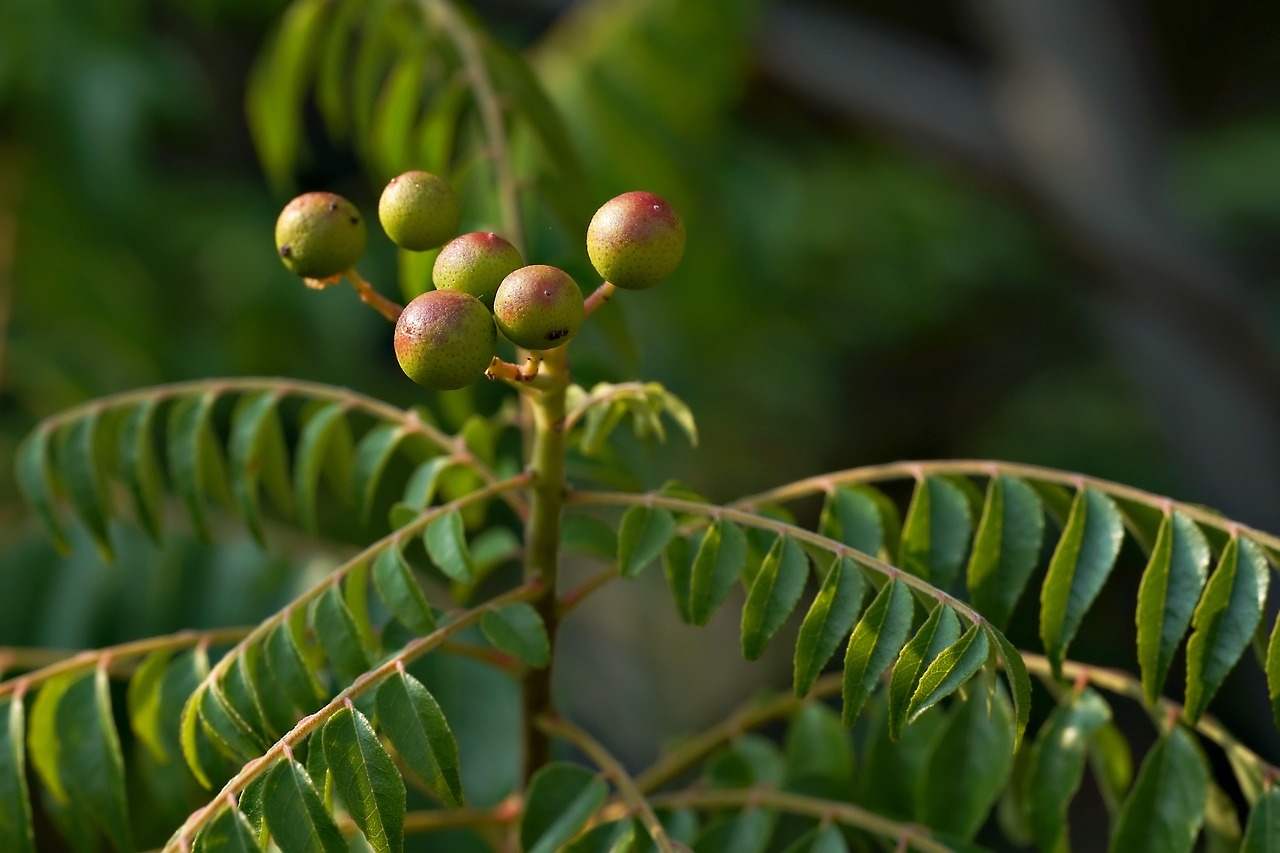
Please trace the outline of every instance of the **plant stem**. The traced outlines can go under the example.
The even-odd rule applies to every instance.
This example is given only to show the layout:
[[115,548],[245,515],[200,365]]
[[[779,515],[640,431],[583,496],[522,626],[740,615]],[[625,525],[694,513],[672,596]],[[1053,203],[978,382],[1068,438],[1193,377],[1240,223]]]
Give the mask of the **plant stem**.
[[353,267],[344,274],[363,302],[373,308],[393,323],[397,322],[403,310],[403,306],[383,296],[375,290],[369,282]]
[[642,791],[618,760],[601,744],[585,731],[569,721],[558,717],[550,716],[539,719],[539,728],[551,735],[562,739],[579,748],[615,785],[621,798],[633,812],[638,815],[660,853],[674,853],[672,842]]
[[849,803],[818,798],[769,789],[747,788],[745,789],[689,790],[653,798],[654,805],[676,808],[692,808],[708,810],[724,808],[756,808],[773,809],[838,822],[906,843],[908,848],[930,853],[953,853],[953,849],[932,838],[927,828],[894,821]]
[[545,352],[538,376],[546,383],[543,389],[527,395],[532,417],[533,435],[528,468],[534,480],[530,492],[530,511],[526,527],[526,583],[538,578],[544,583],[543,594],[534,604],[545,625],[551,644],[553,664],[530,672],[523,683],[525,742],[524,768],[526,779],[550,759],[550,743],[547,734],[535,724],[539,718],[553,712],[551,682],[559,616],[556,594],[561,518],[565,493],[565,430],[566,390],[569,384],[568,360],[563,347]]

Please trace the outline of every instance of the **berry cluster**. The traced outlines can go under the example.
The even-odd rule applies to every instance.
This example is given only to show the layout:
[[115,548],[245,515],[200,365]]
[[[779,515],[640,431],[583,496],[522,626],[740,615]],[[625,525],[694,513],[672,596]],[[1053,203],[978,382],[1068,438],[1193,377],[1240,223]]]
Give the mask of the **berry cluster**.
[[[433,287],[401,309],[383,310],[396,321],[393,346],[403,371],[418,384],[434,390],[460,389],[484,376],[496,362],[497,331],[516,346],[535,352],[561,348],[576,334],[586,314],[616,288],[639,290],[654,286],[672,274],[682,258],[686,236],[681,218],[662,197],[646,192],[628,192],[605,203],[591,219],[586,240],[590,261],[604,280],[594,300],[585,300],[576,282],[565,271],[549,265],[526,265],[517,247],[494,233],[471,232],[457,236],[462,206],[447,180],[423,171],[409,171],[391,180],[380,197],[378,212],[383,229],[398,246],[415,252],[441,247],[432,271]],[[285,266],[317,288],[349,277],[367,301],[389,306],[352,269],[366,246],[366,228],[358,210],[347,200],[333,193],[310,192],[293,199],[281,213],[276,226],[276,247]]]

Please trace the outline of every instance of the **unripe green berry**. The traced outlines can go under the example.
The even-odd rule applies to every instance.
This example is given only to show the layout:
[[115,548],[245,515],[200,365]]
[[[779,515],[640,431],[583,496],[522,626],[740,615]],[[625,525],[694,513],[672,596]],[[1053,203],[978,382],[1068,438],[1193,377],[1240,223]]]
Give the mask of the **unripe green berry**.
[[494,317],[503,335],[516,345],[530,350],[547,350],[562,346],[576,333],[583,319],[584,299],[577,285],[569,275],[556,267],[545,265],[531,265],[515,270],[503,279],[494,301]]
[[406,374],[421,386],[435,390],[451,390],[464,387],[483,377],[496,352],[496,331],[492,315],[476,297],[457,291],[428,291],[415,298],[403,310],[397,322],[394,334],[394,347],[398,362]]
[[437,289],[462,291],[475,296],[491,309],[499,286],[505,277],[523,265],[520,253],[511,243],[496,234],[483,232],[471,232],[453,239],[443,247],[435,262],[432,277]]
[[303,278],[326,279],[340,275],[353,267],[364,251],[367,236],[365,223],[357,208],[342,196],[326,192],[309,192],[295,198],[288,203],[277,218],[275,237],[279,257],[290,271]]
[[592,218],[587,233],[587,250],[593,266],[604,279],[620,288],[635,290],[647,289],[667,279],[681,262],[685,246],[685,231],[682,219],[663,198],[652,193],[636,191],[622,194],[605,203]]
[[400,247],[414,251],[423,251],[440,246],[457,233],[461,217],[461,207],[457,195],[443,178],[424,171],[408,171],[392,179],[382,193],[379,203],[379,219],[388,236]]

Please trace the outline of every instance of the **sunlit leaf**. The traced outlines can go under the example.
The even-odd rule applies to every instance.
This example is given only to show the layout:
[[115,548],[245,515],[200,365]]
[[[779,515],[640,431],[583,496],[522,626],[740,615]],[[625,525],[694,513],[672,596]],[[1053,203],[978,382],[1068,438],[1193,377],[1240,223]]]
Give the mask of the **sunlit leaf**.
[[1068,647],[1076,632],[1085,613],[1093,603],[1114,566],[1123,537],[1122,521],[1113,500],[1095,489],[1085,488],[1077,493],[1061,537],[1052,557],[1042,589],[1040,635],[1055,674],[1059,674]]
[[77,677],[67,688],[57,707],[56,725],[60,746],[58,753],[59,774],[72,805],[89,816],[107,836],[116,850],[128,853],[135,850],[126,801],[124,762],[112,712],[109,679],[105,669],[99,668],[93,672]]
[[288,758],[279,762],[267,775],[262,799],[265,818],[272,837],[283,853],[348,853],[347,845],[327,809],[311,778],[297,761]]
[[1148,703],[1154,704],[1161,692],[1174,654],[1185,635],[1208,574],[1209,548],[1199,526],[1182,514],[1176,512],[1163,518],[1140,586],[1136,616],[1138,657],[1144,690]]
[[744,658],[754,660],[762,654],[766,645],[795,608],[804,589],[809,573],[809,560],[803,548],[789,537],[780,537],[766,556],[760,569],[751,585],[743,610],[742,621],[742,642]]
[[900,581],[892,578],[878,593],[851,634],[844,662],[842,720],[846,726],[852,726],[871,692],[892,663],[907,640],[912,626],[914,604],[908,587]]
[[885,545],[885,534],[880,503],[865,488],[842,486],[831,491],[827,496],[820,519],[819,530],[823,535],[841,542],[863,553],[873,556],[877,556]]
[[1202,715],[1212,697],[1248,647],[1264,613],[1270,572],[1266,558],[1252,541],[1237,536],[1227,544],[1195,610],[1192,620],[1193,630],[1187,645],[1187,682],[1184,715],[1191,724]]
[[798,697],[806,695],[856,620],[865,592],[866,582],[859,567],[849,557],[841,556],[834,559],[813,602],[802,623],[798,633],[794,664],[794,691]]
[[951,646],[960,636],[960,623],[952,608],[940,603],[934,606],[927,619],[903,649],[894,664],[889,686],[888,713],[889,732],[891,739],[897,740],[907,720],[909,704],[921,675],[941,652]]
[[963,563],[967,550],[972,524],[969,504],[964,494],[950,481],[935,477],[927,477],[918,482],[904,522],[898,563],[902,569],[926,580],[942,590],[951,588]]
[[1004,669],[1013,699],[1015,722],[1014,750],[1018,751],[1030,717],[1031,683],[1025,665],[1018,651],[1001,632],[988,626],[987,631],[990,640],[994,642],[997,656]]
[[1039,559],[1044,529],[1044,512],[1035,491],[1022,480],[1003,475],[990,479],[967,570],[967,582],[974,606],[998,628],[1003,628],[1008,621]]
[[398,853],[404,846],[403,829],[406,807],[406,792],[403,780],[368,721],[359,711],[348,705],[335,713],[324,726],[322,734],[323,751],[337,791],[356,824],[376,853]]
[[449,806],[458,807],[464,803],[456,742],[440,707],[429,691],[417,680],[401,670],[386,679],[377,691],[376,704],[381,727],[405,764]]
[[973,624],[964,635],[935,658],[922,675],[907,709],[907,722],[911,722],[922,713],[966,683],[988,659],[989,649],[987,636],[979,624]]

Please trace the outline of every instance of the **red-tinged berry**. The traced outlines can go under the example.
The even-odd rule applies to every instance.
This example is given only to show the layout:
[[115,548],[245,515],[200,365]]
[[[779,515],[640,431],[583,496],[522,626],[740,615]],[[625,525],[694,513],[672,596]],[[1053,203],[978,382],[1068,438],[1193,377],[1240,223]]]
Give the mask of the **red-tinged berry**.
[[442,245],[457,233],[461,217],[460,201],[448,182],[436,175],[423,171],[408,171],[394,178],[387,184],[380,198],[378,211],[381,224],[392,241],[403,248],[414,251],[425,251]]
[[531,265],[515,270],[503,279],[494,301],[494,317],[501,332],[515,345],[532,350],[545,350],[557,348],[567,343],[577,331],[582,322],[584,302],[580,289],[569,275],[556,267],[545,265]]
[[285,266],[296,275],[311,279],[328,279],[341,274],[352,268],[364,251],[367,237],[366,225],[357,208],[342,196],[326,192],[309,192],[295,198],[286,205],[277,219],[275,237],[278,254]]
[[458,236],[443,247],[434,264],[432,279],[437,289],[465,292],[477,297],[491,310],[499,286],[505,277],[523,265],[520,253],[509,241],[495,234],[487,232],[472,232]]
[[435,390],[451,390],[464,387],[483,377],[496,352],[496,331],[492,315],[477,298],[458,291],[427,291],[411,301],[403,310],[396,325],[394,336],[394,347],[398,362],[406,374],[421,386]]
[[592,218],[587,233],[587,250],[593,265],[602,278],[620,288],[638,290],[650,288],[668,278],[680,264],[685,246],[685,229],[682,219],[664,199],[652,193],[636,191],[622,194],[605,203]]

